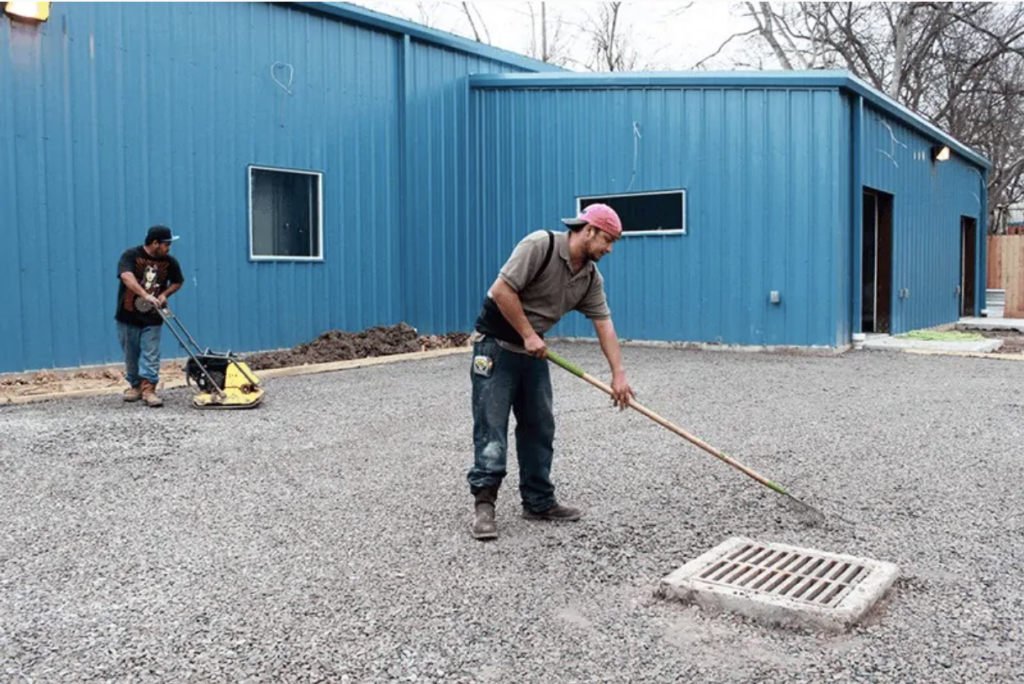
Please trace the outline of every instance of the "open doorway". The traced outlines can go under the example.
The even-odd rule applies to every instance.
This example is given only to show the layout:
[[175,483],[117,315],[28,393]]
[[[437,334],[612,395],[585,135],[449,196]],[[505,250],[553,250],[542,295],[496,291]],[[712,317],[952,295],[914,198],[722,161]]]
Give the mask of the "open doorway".
[[865,189],[863,195],[862,294],[862,331],[874,333],[889,333],[891,329],[893,244],[892,239],[892,223],[893,195]]
[[969,217],[961,216],[961,251],[960,274],[960,316],[965,317],[971,317],[975,315],[976,288],[976,254],[977,226],[976,219]]

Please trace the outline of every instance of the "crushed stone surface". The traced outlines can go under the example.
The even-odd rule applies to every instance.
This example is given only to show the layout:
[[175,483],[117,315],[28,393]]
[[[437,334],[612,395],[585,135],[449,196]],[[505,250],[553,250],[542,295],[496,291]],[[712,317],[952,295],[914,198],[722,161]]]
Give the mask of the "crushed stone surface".
[[[482,544],[469,536],[472,504],[464,481],[471,459],[469,354],[268,381],[265,405],[252,411],[206,412],[189,408],[187,389],[167,391],[160,411],[125,404],[115,397],[69,399],[0,409],[0,681],[663,682],[1004,682],[1024,679],[1024,556],[1022,472],[1024,364],[879,352],[854,352],[833,358],[625,347],[625,365],[639,401],[814,504],[859,522],[809,526],[781,498],[634,412],[616,412],[600,391],[552,366],[558,426],[553,474],[560,499],[586,508],[577,524],[530,523],[520,519],[513,435],[507,483],[497,502],[500,540]],[[841,636],[787,630],[658,598],[656,585],[669,572],[734,534],[898,563],[903,573],[886,605],[863,625]],[[558,351],[606,381],[609,372],[596,344],[557,344]]]

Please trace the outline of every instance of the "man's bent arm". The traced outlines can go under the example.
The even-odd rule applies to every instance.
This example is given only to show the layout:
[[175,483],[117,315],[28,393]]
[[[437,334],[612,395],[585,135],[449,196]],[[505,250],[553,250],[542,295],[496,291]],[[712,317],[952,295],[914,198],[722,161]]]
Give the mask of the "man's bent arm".
[[518,295],[500,276],[492,286],[489,293],[503,315],[524,340],[536,334],[525,313]]
[[131,292],[141,297],[148,297],[150,295],[139,283],[133,272],[129,271],[126,271],[120,274],[120,279]]
[[173,283],[161,294],[165,302],[172,295],[180,289],[183,283]]
[[593,324],[599,340],[601,348],[609,363],[610,368],[614,377],[623,375],[625,371],[623,366],[620,345],[611,318],[602,320],[594,320]]

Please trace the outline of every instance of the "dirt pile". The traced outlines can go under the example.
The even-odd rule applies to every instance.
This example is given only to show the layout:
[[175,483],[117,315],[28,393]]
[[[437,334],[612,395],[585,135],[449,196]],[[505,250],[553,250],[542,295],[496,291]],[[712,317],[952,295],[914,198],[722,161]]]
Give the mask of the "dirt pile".
[[468,333],[456,332],[452,332],[445,335],[434,335],[422,336],[419,338],[424,351],[428,351],[438,349],[454,348],[467,346],[470,335]]
[[378,326],[359,332],[347,332],[336,330],[325,332],[311,342],[300,344],[289,350],[262,352],[245,356],[246,363],[255,370],[341,361],[464,346],[468,340],[468,334],[459,332],[438,336],[419,336],[416,330],[404,323],[393,326]]
[[[124,378],[123,365],[71,370],[44,370],[32,372],[11,374],[0,376],[0,405],[14,401],[19,397],[25,397],[102,390],[113,388],[128,388]],[[171,379],[177,379],[183,377],[180,363],[164,362],[161,368],[161,383]]]
[[[376,327],[360,332],[329,331],[310,342],[301,344],[289,350],[262,352],[243,356],[254,370],[306,365],[467,346],[469,335],[461,332],[421,336],[409,325],[403,323],[398,325]],[[0,375],[0,405],[11,402],[20,397],[92,391],[126,387],[123,363],[111,366],[72,370],[44,371]],[[176,361],[163,361],[161,371],[161,383],[184,379],[182,358]],[[180,349],[175,349],[176,354],[184,354]]]

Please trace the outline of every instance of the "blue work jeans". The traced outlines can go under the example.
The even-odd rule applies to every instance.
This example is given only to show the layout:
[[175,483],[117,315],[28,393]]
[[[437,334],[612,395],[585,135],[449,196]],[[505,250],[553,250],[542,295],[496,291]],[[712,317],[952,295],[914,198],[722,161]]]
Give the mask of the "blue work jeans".
[[520,493],[523,505],[533,512],[543,512],[555,504],[554,487],[550,478],[555,428],[551,385],[548,362],[504,349],[490,337],[474,343],[471,367],[475,459],[467,477],[471,493],[475,495],[482,490],[499,488],[506,474],[508,426],[510,411],[514,412],[517,422],[516,435],[520,480]]
[[138,387],[142,380],[147,380],[155,386],[159,381],[160,360],[161,326],[150,326],[142,327],[128,324],[118,321],[117,325],[119,340],[124,353],[127,380],[132,387]]

